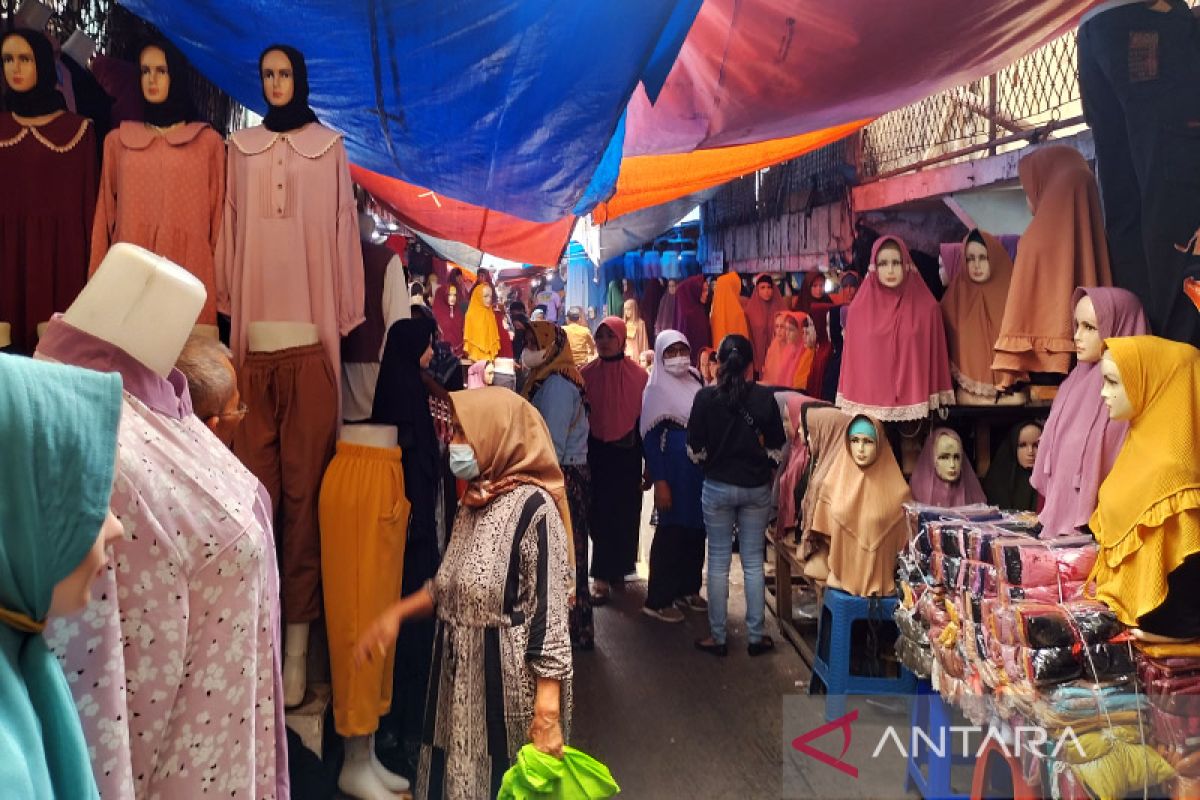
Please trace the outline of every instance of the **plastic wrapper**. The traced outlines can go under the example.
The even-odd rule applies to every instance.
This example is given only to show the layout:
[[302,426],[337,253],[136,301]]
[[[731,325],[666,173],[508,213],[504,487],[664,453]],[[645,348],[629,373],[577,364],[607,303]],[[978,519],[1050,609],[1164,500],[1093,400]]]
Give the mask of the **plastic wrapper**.
[[1032,542],[1027,537],[1011,537],[994,540],[992,544],[994,561],[1000,572],[1000,579],[1006,584],[1016,587],[1046,586],[1071,583],[1080,583],[1086,580],[1092,568],[1098,551],[1095,542],[1088,536],[1072,536],[1053,540]]
[[929,645],[927,630],[919,618],[915,609],[907,609],[902,605],[898,604],[894,613],[894,619],[900,631],[901,635],[925,646]]
[[1191,697],[1191,708],[1185,709],[1183,713],[1173,713],[1152,703],[1149,717],[1151,736],[1160,747],[1179,755],[1183,755],[1193,749],[1200,747],[1200,714],[1196,714],[1195,704],[1200,701],[1200,696]]
[[927,644],[922,644],[906,636],[902,636],[897,639],[895,647],[898,661],[916,675],[923,678],[929,676],[932,670],[933,656],[932,648]]
[[1068,602],[1083,599],[1086,586],[1084,581],[1064,581],[1059,583],[1039,586],[1014,586],[1001,581],[997,595],[1008,601],[1028,601],[1046,603]]
[[1094,601],[1080,600],[1061,604],[1029,601],[990,606],[990,623],[992,632],[1002,644],[1019,645],[1031,648],[1047,648],[1070,647],[1076,644],[1098,644],[1108,641],[1125,630],[1114,614],[1104,605]]
[[1033,649],[1017,645],[1006,645],[993,640],[989,646],[989,654],[1002,663],[1005,672],[1012,681],[1025,681],[1039,688],[1079,680],[1105,682],[1122,680],[1135,673],[1135,663],[1127,642],[1113,642],[1084,646]]

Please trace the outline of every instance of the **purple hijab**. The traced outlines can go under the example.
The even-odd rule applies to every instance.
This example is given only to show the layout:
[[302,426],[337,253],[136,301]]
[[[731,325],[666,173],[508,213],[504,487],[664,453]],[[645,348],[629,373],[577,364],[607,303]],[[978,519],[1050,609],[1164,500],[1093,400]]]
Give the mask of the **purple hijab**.
[[691,345],[693,366],[698,366],[700,353],[703,348],[713,346],[710,321],[708,311],[701,299],[706,278],[702,275],[695,275],[681,281],[677,286],[674,329],[683,333]]
[[[968,458],[960,436],[950,428],[937,427],[930,432],[913,473],[910,484],[914,499],[919,502],[943,508],[950,508],[988,502],[979,480]],[[936,457],[936,442],[943,434],[956,440],[962,453],[962,465],[958,480],[953,483],[946,482],[937,475],[935,463]]]
[[[1103,381],[1099,363],[1078,362],[1059,389],[1046,424],[1030,481],[1046,500],[1039,518],[1043,526],[1043,538],[1075,533],[1075,529],[1086,524],[1095,509],[1099,486],[1112,467],[1128,430],[1128,422],[1110,420],[1100,393]],[[1084,295],[1090,297],[1095,308],[1101,339],[1148,334],[1148,325],[1138,298],[1123,288],[1076,288],[1071,301],[1072,310]]]

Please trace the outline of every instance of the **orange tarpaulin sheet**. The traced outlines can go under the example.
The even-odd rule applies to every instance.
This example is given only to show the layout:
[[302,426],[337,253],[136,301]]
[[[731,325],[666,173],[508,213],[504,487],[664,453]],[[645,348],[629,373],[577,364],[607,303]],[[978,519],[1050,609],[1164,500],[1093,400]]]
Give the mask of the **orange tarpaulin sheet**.
[[548,223],[537,223],[452,199],[351,164],[352,179],[380,201],[388,205],[406,225],[430,235],[466,244],[476,249],[499,257],[540,266],[557,266],[575,223],[574,216]]
[[859,130],[872,120],[865,119],[796,136],[737,146],[699,150],[688,153],[629,157],[622,160],[615,194],[611,199],[596,206],[592,213],[594,222],[601,224],[624,214],[663,203],[731,180],[759,169],[789,160],[839,140]]

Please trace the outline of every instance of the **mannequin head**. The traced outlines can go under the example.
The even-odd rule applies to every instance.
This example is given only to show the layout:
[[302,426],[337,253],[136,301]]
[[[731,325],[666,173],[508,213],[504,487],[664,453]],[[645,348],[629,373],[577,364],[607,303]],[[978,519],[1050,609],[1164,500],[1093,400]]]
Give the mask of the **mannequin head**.
[[955,483],[961,477],[963,454],[961,446],[956,438],[947,434],[941,434],[935,443],[934,460],[935,471],[939,479],[948,483]]
[[852,459],[857,466],[864,469],[872,465],[878,459],[878,432],[873,422],[864,415],[858,415],[852,421],[847,432],[847,441]]
[[789,315],[785,315],[785,334],[786,342],[790,345],[795,345],[801,342],[802,333],[799,322],[793,317]]
[[1104,343],[1100,332],[1098,319],[1092,299],[1085,293],[1076,304],[1074,312],[1075,327],[1074,336],[1074,342],[1079,362],[1095,363],[1101,360],[1104,350]]
[[707,279],[702,283],[700,301],[703,304],[707,305],[711,298],[711,284]]
[[0,58],[2,58],[5,82],[9,91],[24,93],[33,89],[38,81],[38,66],[33,48],[27,39],[18,34],[10,34],[4,37],[0,50]]
[[667,292],[671,295],[675,295],[678,287],[678,282],[674,279],[670,279],[667,283]]
[[817,341],[817,335],[814,323],[811,317],[806,317],[802,333],[804,346],[810,349],[815,348]]
[[786,332],[787,334],[787,319],[786,314],[780,313],[775,316],[773,326],[773,337],[774,341],[783,342],[787,341]]
[[488,361],[483,371],[484,383],[489,386],[494,385],[495,371],[495,365],[493,361]]
[[1033,469],[1036,459],[1043,428],[1039,423],[1030,422],[1022,426],[1018,432],[1016,453],[1019,466],[1028,470]]
[[896,243],[888,242],[878,250],[875,260],[875,267],[878,279],[881,285],[888,288],[897,288],[903,283],[905,275],[905,266],[900,248]]
[[485,284],[478,287],[481,294],[481,300],[484,306],[490,308],[492,307],[494,300],[494,290],[491,285]]
[[589,306],[587,309],[587,318],[590,320],[595,320],[597,315],[596,308],[593,306]]
[[1133,416],[1133,407],[1117,364],[1110,353],[1105,352],[1099,362],[1103,378],[1101,394],[1109,410],[1109,418],[1115,420],[1130,420]]
[[171,82],[171,77],[166,54],[161,48],[154,44],[143,49],[139,57],[140,75],[142,93],[146,102],[152,104],[160,104],[166,100],[170,92]]
[[447,301],[450,306],[453,307],[457,304],[458,294],[458,288],[452,284],[447,287]]
[[286,53],[278,49],[272,49],[265,52],[261,60],[260,70],[263,92],[269,104],[273,107],[282,107],[291,102],[295,95],[295,74],[292,62]]
[[775,288],[774,281],[768,276],[763,275],[756,279],[755,287],[755,291],[759,299],[765,302],[769,302],[775,297]]
[[974,230],[966,243],[964,251],[964,262],[968,277],[973,283],[981,284],[987,282],[991,276],[991,267],[986,245]]
[[623,318],[628,323],[635,322],[639,319],[638,306],[636,301],[632,299],[627,299],[623,304]]

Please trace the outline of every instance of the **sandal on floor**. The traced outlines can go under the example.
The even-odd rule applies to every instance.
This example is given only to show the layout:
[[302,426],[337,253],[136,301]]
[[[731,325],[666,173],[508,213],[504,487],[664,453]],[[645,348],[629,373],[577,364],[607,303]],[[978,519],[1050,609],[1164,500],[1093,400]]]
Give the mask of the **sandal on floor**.
[[727,656],[728,652],[727,644],[714,642],[707,639],[699,639],[694,642],[695,647],[700,650],[715,656],[722,657]]
[[748,654],[752,657],[758,656],[771,651],[776,647],[773,640],[769,635],[765,635],[757,642],[749,642],[747,648]]

